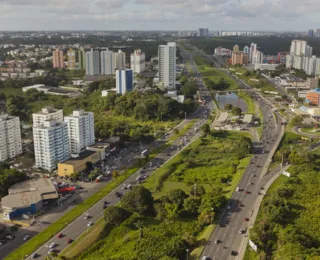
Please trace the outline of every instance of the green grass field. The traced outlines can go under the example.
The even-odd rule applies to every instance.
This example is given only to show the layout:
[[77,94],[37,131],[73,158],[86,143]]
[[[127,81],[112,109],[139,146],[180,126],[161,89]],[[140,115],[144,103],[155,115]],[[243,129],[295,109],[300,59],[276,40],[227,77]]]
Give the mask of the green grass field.
[[6,96],[11,95],[20,95],[24,92],[21,91],[23,90],[19,88],[0,88],[0,93],[2,93],[6,95]]

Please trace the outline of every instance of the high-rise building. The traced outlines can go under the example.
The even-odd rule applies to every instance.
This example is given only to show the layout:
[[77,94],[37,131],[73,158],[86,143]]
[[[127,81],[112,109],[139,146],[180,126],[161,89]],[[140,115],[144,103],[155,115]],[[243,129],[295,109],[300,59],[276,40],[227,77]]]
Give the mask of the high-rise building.
[[247,46],[245,46],[243,50],[244,53],[249,55],[249,50],[251,49]]
[[53,68],[64,68],[64,60],[63,51],[59,49],[55,49],[57,50],[54,50],[52,54],[53,64]]
[[113,54],[115,55],[115,69],[122,69],[126,67],[126,56],[125,52],[122,52],[122,50],[118,50],[118,52]]
[[306,41],[298,40],[293,40],[291,44],[290,50],[290,54],[301,56],[305,56],[307,51],[307,43]]
[[310,57],[312,58],[308,58],[308,65],[305,71],[307,75],[315,75],[316,73],[316,67],[317,57],[315,56]]
[[5,161],[9,159],[13,158],[21,154],[22,152],[21,134],[20,129],[20,121],[18,117],[10,116],[6,114],[2,115],[0,115],[0,161]]
[[317,29],[316,32],[316,37],[320,37],[320,29]]
[[134,53],[131,54],[130,60],[131,68],[133,71],[133,73],[140,73],[144,71],[145,69],[145,54],[139,49],[137,50],[135,50]]
[[313,57],[312,56],[313,47],[312,47],[308,45],[307,44],[305,56],[309,57]]
[[68,132],[70,149],[71,154],[78,154],[88,146],[92,146],[95,142],[94,123],[94,114],[91,112],[86,112],[83,110],[76,110],[70,115],[64,118],[64,122],[67,123]]
[[252,42],[249,50],[249,59],[250,63],[254,64],[253,63],[253,58],[254,54],[257,50],[257,44],[253,43]]
[[294,55],[291,54],[287,54],[286,57],[286,68],[289,69],[293,67]]
[[78,66],[80,69],[84,69],[86,68],[85,57],[85,50],[82,48],[81,47],[79,51],[78,49]]
[[171,90],[175,89],[176,79],[176,43],[174,42],[170,42],[166,44],[168,45],[159,45],[158,50],[159,72],[159,82],[163,83],[164,88]]
[[76,55],[75,51],[71,48],[67,51],[68,64],[68,68],[73,69],[77,68],[76,67]]
[[33,128],[34,149],[35,157],[35,163],[36,167],[46,170],[50,172],[54,170],[57,167],[57,163],[69,159],[70,155],[69,141],[68,134],[67,124],[63,122],[57,122],[53,120],[51,121],[44,121],[42,125]]
[[296,69],[301,69],[299,70],[303,69],[304,56],[300,56],[294,55],[293,58],[293,68]]
[[98,50],[95,50],[91,49],[91,50],[85,53],[85,61],[86,67],[85,65],[86,71],[86,75],[100,75],[100,70],[99,57],[100,55]]
[[133,90],[133,71],[130,69],[119,69],[121,70],[116,70],[116,92],[119,94],[124,94]]
[[231,61],[232,65],[247,65],[248,63],[248,55],[243,52],[233,52],[232,55],[232,59]]
[[198,36],[203,37],[208,37],[209,36],[209,32],[208,28],[199,28],[198,31]]
[[111,75],[115,73],[115,56],[113,52],[108,50],[107,50],[100,52],[101,70],[101,74],[104,75]]
[[253,53],[253,59],[252,64],[259,64],[263,63],[264,56],[262,52],[257,50]]
[[307,34],[309,37],[313,37],[314,35],[314,31],[315,30],[312,29],[308,30]]
[[234,45],[233,50],[233,52],[239,52],[239,46],[238,45]]
[[55,109],[51,107],[45,107],[47,108],[42,108],[42,110],[41,111],[37,113],[33,113],[33,127],[37,127],[43,125],[45,121],[49,121],[52,120],[58,122],[63,122],[63,111],[61,110]]

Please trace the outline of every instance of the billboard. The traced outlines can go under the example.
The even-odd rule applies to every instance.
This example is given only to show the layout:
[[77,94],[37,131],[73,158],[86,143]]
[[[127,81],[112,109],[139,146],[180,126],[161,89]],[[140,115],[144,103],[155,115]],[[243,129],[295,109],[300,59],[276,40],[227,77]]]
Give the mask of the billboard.
[[288,177],[291,177],[291,174],[288,172],[287,171],[283,171],[282,174]]
[[249,238],[249,244],[254,251],[257,252],[257,247]]

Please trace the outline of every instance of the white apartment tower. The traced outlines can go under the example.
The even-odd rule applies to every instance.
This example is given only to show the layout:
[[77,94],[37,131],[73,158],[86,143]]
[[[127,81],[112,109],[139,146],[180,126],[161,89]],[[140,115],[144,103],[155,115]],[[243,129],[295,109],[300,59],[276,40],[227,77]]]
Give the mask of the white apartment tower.
[[253,43],[251,43],[251,45],[249,49],[249,57],[250,63],[254,64],[254,55],[257,50],[257,44]]
[[64,122],[67,124],[70,150],[71,154],[78,154],[88,146],[92,146],[95,142],[94,123],[94,114],[91,112],[86,112],[83,110],[72,111],[74,113],[64,118]]
[[69,142],[67,124],[62,122],[57,122],[52,120],[50,121],[44,121],[42,125],[33,128],[34,147],[35,153],[35,157],[36,167],[44,169],[51,172],[56,168],[58,162],[62,162],[70,158]]
[[20,121],[18,117],[15,117],[4,114],[5,115],[0,115],[0,161],[4,161],[8,159],[13,158],[22,153],[21,133],[20,132]]
[[85,63],[86,75],[100,75],[100,71],[99,56],[99,51],[91,49],[91,50],[85,53]]
[[101,70],[101,74],[104,75],[110,75],[115,74],[115,56],[113,52],[108,50],[107,50],[100,52]]
[[118,50],[118,52],[116,53],[114,53],[115,65],[115,69],[122,69],[126,67],[126,57],[125,52],[122,52],[122,50]]
[[46,121],[50,121],[52,120],[58,122],[63,122],[63,111],[61,110],[55,109],[51,107],[46,107],[48,108],[43,108],[42,111],[41,111],[37,113],[33,113],[33,127],[37,127],[43,125],[44,122]]
[[163,83],[164,88],[171,90],[175,89],[176,79],[176,43],[174,42],[170,42],[166,44],[168,45],[159,45],[158,49],[159,71],[159,82]]
[[139,49],[137,50],[135,50],[134,53],[131,54],[130,60],[131,68],[133,71],[133,73],[140,73],[144,71],[145,69],[145,53],[141,52],[141,50]]
[[307,51],[307,43],[306,41],[298,40],[293,40],[291,44],[290,50],[290,54],[291,54],[299,56],[305,56]]

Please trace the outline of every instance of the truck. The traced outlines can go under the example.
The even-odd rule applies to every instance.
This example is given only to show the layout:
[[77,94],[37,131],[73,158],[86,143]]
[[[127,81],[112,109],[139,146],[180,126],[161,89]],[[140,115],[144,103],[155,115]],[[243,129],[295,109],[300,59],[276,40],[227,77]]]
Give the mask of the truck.
[[102,180],[103,176],[104,175],[100,175],[96,178],[96,182],[100,182]]
[[147,149],[141,152],[141,157],[144,157],[148,155],[148,150]]

